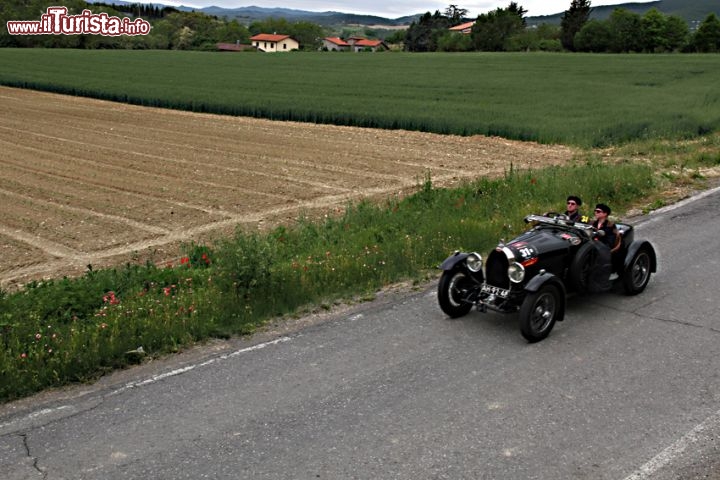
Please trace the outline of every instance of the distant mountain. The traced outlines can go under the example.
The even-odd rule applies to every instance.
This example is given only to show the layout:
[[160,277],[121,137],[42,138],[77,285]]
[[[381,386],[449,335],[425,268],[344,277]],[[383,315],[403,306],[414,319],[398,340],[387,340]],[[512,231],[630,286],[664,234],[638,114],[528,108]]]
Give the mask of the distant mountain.
[[[720,1],[716,0],[661,0],[657,1],[644,3],[629,3],[606,6],[592,6],[591,19],[604,20],[610,17],[613,11],[618,8],[623,8],[631,12],[641,15],[654,8],[666,15],[674,15],[683,18],[691,25],[701,22],[708,14],[713,13],[720,17]],[[526,19],[528,25],[551,24],[559,25],[564,12],[561,12],[553,15],[528,17]]]
[[203,8],[198,10],[186,7],[177,7],[181,10],[198,11],[214,16],[238,19],[244,23],[271,18],[284,18],[290,22],[305,21],[325,26],[350,24],[369,25],[381,25],[389,27],[407,25],[418,18],[421,14],[393,19],[370,15],[364,15],[331,11],[317,12],[283,8],[269,8],[253,6],[233,8],[227,8],[212,6]]
[[[284,8],[269,8],[254,6],[227,8],[214,6],[198,9],[182,6],[175,8],[185,11],[199,11],[209,15],[234,19],[246,24],[271,18],[284,18],[290,22],[305,21],[325,26],[360,25],[371,25],[393,27],[408,25],[419,18],[425,12],[393,19],[376,16],[331,11],[317,12]],[[667,15],[675,15],[685,19],[691,25],[701,21],[710,13],[714,13],[720,17],[720,0],[659,0],[646,3],[629,3],[607,6],[592,6],[591,19],[607,19],[617,7],[642,15],[653,7]],[[553,15],[526,17],[527,25],[553,24],[559,25],[564,11]],[[130,4],[137,2],[120,0],[97,0],[105,3]],[[163,8],[164,4],[158,3],[154,5]],[[522,6],[522,0],[516,2]]]

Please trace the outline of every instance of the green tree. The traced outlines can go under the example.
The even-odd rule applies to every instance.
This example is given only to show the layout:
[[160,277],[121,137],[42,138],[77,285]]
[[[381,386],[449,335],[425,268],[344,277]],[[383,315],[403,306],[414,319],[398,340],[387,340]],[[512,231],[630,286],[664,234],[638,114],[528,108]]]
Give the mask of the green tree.
[[248,28],[234,19],[234,20],[227,22],[219,28],[217,36],[219,42],[224,42],[231,43],[238,42],[244,44],[248,44],[249,42],[250,34]]
[[469,10],[460,8],[455,5],[449,5],[445,11],[445,15],[448,19],[451,25],[456,25],[462,23],[464,20]]
[[671,15],[666,18],[665,30],[666,44],[669,51],[674,51],[681,50],[688,45],[690,34],[689,27],[686,21],[680,17],[675,15]]
[[420,52],[428,52],[437,51],[438,47],[438,39],[443,36],[451,25],[449,19],[437,11],[433,15],[427,12],[419,18],[417,22],[412,22],[406,33],[405,40],[405,48],[407,51]]
[[509,38],[505,48],[509,51],[562,51],[562,47],[559,40],[559,35],[560,31],[558,26],[547,24],[541,24],[535,28],[525,29],[515,34]]
[[642,46],[643,50],[650,53],[657,52],[671,52],[679,49],[685,46],[690,31],[686,23],[682,18],[675,16],[666,16],[655,8],[651,8],[643,16],[640,22],[641,38]]
[[703,21],[698,28],[693,38],[693,46],[698,52],[709,53],[713,53],[720,52],[720,20],[714,13],[710,13]]
[[526,27],[526,21],[525,17],[527,10],[520,6],[514,1],[509,4],[507,11],[521,18],[523,28]]
[[299,21],[292,24],[288,33],[292,38],[298,41],[302,49],[309,50],[316,50],[322,45],[322,40],[326,35],[325,30],[319,25],[311,22],[303,21]]
[[447,52],[462,52],[471,51],[473,48],[472,40],[469,35],[451,31],[448,31],[437,39],[438,44],[437,47],[438,51]]
[[642,17],[640,22],[641,28],[640,40],[643,52],[662,52],[667,51],[668,47],[665,35],[666,21],[666,17],[655,8],[650,8]]
[[564,48],[571,51],[575,50],[574,40],[576,35],[588,21],[591,11],[591,2],[588,0],[572,0],[570,7],[562,16],[561,21],[561,34],[560,39]]
[[593,19],[587,22],[576,35],[574,41],[576,51],[591,52],[601,53],[609,51],[612,41],[612,34],[608,22]]
[[618,8],[613,11],[608,20],[611,33],[611,40],[610,51],[616,53],[638,52],[642,50],[642,46],[640,34],[641,30],[641,17],[623,8]]
[[523,31],[525,22],[523,16],[526,11],[522,7],[518,7],[516,3],[512,2],[509,7],[505,9],[497,8],[495,11],[480,15],[472,28],[471,34],[474,46],[476,50],[485,51],[503,51],[510,47],[509,42],[511,37]]
[[274,34],[284,34],[288,35],[291,30],[290,22],[284,18],[269,18],[264,20],[252,22],[248,27],[251,35],[256,35],[261,33]]
[[396,30],[385,38],[386,42],[390,44],[399,44],[403,43],[407,34],[407,30],[403,29],[398,29],[400,30]]

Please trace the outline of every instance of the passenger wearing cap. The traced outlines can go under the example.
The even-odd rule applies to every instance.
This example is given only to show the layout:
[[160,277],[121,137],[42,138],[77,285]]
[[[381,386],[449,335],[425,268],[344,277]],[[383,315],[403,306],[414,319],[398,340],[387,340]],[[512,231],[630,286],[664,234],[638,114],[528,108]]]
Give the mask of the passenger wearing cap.
[[565,214],[570,221],[576,222],[581,221],[581,215],[578,207],[582,205],[582,200],[577,196],[571,195],[567,197],[567,201]]
[[594,260],[594,264],[591,269],[588,288],[592,292],[601,292],[610,290],[612,286],[611,282],[613,266],[613,253],[619,249],[621,244],[621,238],[616,226],[608,217],[611,212],[610,207],[602,203],[598,203],[594,209],[595,219],[591,226],[604,233],[597,237],[594,243],[596,247],[597,255]]
[[610,249],[611,253],[615,253],[620,247],[620,236],[616,225],[607,217],[610,215],[611,211],[610,207],[602,203],[598,203],[595,208],[594,212],[595,216],[595,220],[592,224],[593,227],[600,231],[604,231],[604,235],[598,239]]

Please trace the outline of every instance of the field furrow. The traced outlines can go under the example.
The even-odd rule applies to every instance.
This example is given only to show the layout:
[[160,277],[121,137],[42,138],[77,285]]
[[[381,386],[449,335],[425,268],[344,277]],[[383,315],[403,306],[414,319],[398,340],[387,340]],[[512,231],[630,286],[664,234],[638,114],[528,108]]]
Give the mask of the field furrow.
[[108,266],[133,259],[159,261],[176,258],[183,243],[209,241],[238,227],[251,229],[294,221],[301,213],[314,215],[341,211],[346,203],[366,198],[385,198],[415,190],[429,174],[434,185],[448,185],[485,175],[499,175],[511,168],[534,168],[568,162],[574,153],[570,148],[507,141],[499,138],[446,136],[407,131],[369,129],[271,121],[148,108],[32,91],[0,87],[0,205],[0,285],[11,285],[46,276],[80,273],[87,265]]

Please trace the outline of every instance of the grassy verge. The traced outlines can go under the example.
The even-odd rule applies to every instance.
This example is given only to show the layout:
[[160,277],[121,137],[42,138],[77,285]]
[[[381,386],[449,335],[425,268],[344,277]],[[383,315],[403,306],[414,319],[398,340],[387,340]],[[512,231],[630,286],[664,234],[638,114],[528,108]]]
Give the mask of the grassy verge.
[[29,284],[22,292],[0,294],[0,402],[25,396],[49,387],[90,380],[107,371],[140,361],[144,357],[172,352],[203,339],[248,333],[274,317],[299,311],[312,305],[329,308],[332,304],[359,295],[370,295],[381,287],[401,280],[425,280],[453,249],[489,250],[502,238],[508,238],[524,229],[522,218],[528,213],[560,208],[567,193],[579,194],[589,204],[599,200],[610,204],[615,211],[623,211],[641,201],[649,202],[668,185],[699,180],[698,173],[687,174],[690,168],[720,165],[718,135],[683,147],[672,144],[638,144],[612,154],[634,160],[610,164],[592,157],[569,167],[520,172],[510,169],[502,179],[481,179],[454,189],[434,188],[428,177],[415,194],[401,200],[390,200],[381,205],[364,202],[347,206],[343,214],[320,221],[302,220],[292,227],[279,227],[265,234],[237,232],[235,236],[213,245],[190,245],[177,266],[129,265],[113,269],[89,271],[82,277]]

